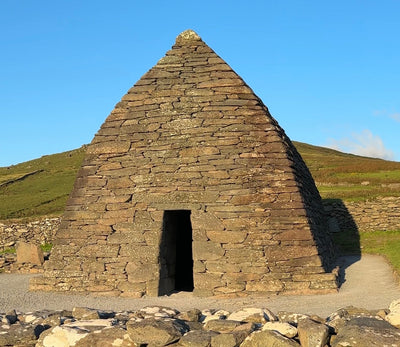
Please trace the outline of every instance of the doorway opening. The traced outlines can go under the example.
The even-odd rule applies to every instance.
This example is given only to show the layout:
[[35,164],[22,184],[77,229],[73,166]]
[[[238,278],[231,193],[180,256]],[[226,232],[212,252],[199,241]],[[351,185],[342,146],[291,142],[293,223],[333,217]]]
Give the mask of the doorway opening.
[[191,210],[164,210],[161,241],[160,246],[160,270],[159,295],[169,294],[174,291],[193,291],[194,287],[193,276],[192,234],[192,227],[190,218]]

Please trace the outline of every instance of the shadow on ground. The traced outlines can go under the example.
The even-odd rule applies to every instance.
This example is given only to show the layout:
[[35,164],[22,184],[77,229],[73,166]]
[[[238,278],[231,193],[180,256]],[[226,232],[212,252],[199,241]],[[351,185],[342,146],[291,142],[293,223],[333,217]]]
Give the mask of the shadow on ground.
[[361,259],[361,255],[360,236],[357,224],[356,224],[354,219],[341,199],[324,199],[323,202],[327,216],[330,230],[332,234],[334,245],[335,243],[337,258],[334,266],[339,266],[339,289],[346,280],[346,269],[353,264],[357,262]]

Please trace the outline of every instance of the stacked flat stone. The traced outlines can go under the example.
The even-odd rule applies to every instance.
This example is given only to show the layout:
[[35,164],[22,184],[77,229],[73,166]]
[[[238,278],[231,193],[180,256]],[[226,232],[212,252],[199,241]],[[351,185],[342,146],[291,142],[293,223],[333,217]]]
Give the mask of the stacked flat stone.
[[134,85],[116,106],[90,144],[65,211],[44,276],[31,281],[31,289],[95,292],[100,295],[118,295],[136,297],[160,294],[160,286],[174,290],[174,279],[161,259],[164,210],[190,210],[193,239],[193,270],[194,294],[203,296],[277,293],[322,292],[336,290],[336,274],[327,272],[333,257],[332,244],[324,216],[320,197],[309,171],[292,143],[261,101],[227,63],[223,60],[192,31],[188,30],[179,35],[173,48]]

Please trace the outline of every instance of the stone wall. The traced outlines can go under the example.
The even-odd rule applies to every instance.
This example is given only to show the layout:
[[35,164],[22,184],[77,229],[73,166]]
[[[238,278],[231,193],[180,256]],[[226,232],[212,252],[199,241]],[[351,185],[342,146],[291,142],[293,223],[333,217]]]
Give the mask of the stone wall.
[[334,200],[324,200],[324,206],[330,218],[334,217],[336,219],[338,226],[342,231],[347,230],[358,230],[359,232],[400,230],[400,197],[382,197],[371,200],[356,202],[344,202],[338,199]]
[[26,222],[18,221],[4,221],[0,222],[0,250],[10,247],[13,247],[17,241],[23,241],[38,244],[52,243],[56,232],[60,224],[60,218],[44,218],[39,220]]

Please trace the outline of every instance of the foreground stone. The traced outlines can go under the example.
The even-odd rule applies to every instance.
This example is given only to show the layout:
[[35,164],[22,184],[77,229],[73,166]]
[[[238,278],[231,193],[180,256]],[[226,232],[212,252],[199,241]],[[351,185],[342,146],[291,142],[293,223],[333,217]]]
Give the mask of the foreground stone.
[[25,242],[21,241],[19,241],[16,245],[17,263],[28,263],[41,266],[44,262],[44,257],[43,252],[40,247],[39,245]]
[[340,329],[336,338],[333,342],[332,347],[366,346],[387,346],[396,347],[400,346],[400,330],[383,320],[379,320],[372,318],[353,318],[341,329]]
[[301,346],[314,347],[324,347],[328,343],[329,337],[329,328],[324,324],[319,323],[310,319],[302,319],[298,324],[298,333]]
[[389,309],[369,310],[353,307],[345,307],[333,313],[326,319],[316,316],[284,312],[274,313],[266,309],[248,308],[232,312],[208,309],[202,311],[195,309],[182,312],[166,307],[150,306],[134,311],[104,311],[83,307],[76,307],[71,311],[53,311],[45,310],[23,314],[12,310],[6,313],[0,313],[0,346],[41,347],[84,347],[88,346],[101,347],[131,347],[144,346],[155,347],[160,346],[195,347],[318,347],[383,346],[400,347],[400,329],[391,323],[387,317],[397,311],[400,301],[394,301]]
[[293,340],[287,338],[275,331],[269,330],[263,331],[258,331],[250,335],[245,340],[241,345],[243,347],[261,347],[265,346],[276,347],[297,347],[300,345]]
[[126,326],[129,335],[133,342],[140,345],[144,344],[148,344],[152,346],[164,346],[172,343],[178,341],[189,328],[185,325],[180,323],[176,320],[158,320],[155,318],[148,318],[138,322],[128,322]]
[[397,327],[398,328],[400,328],[400,299],[392,302],[389,307],[390,312],[385,318],[389,323]]

